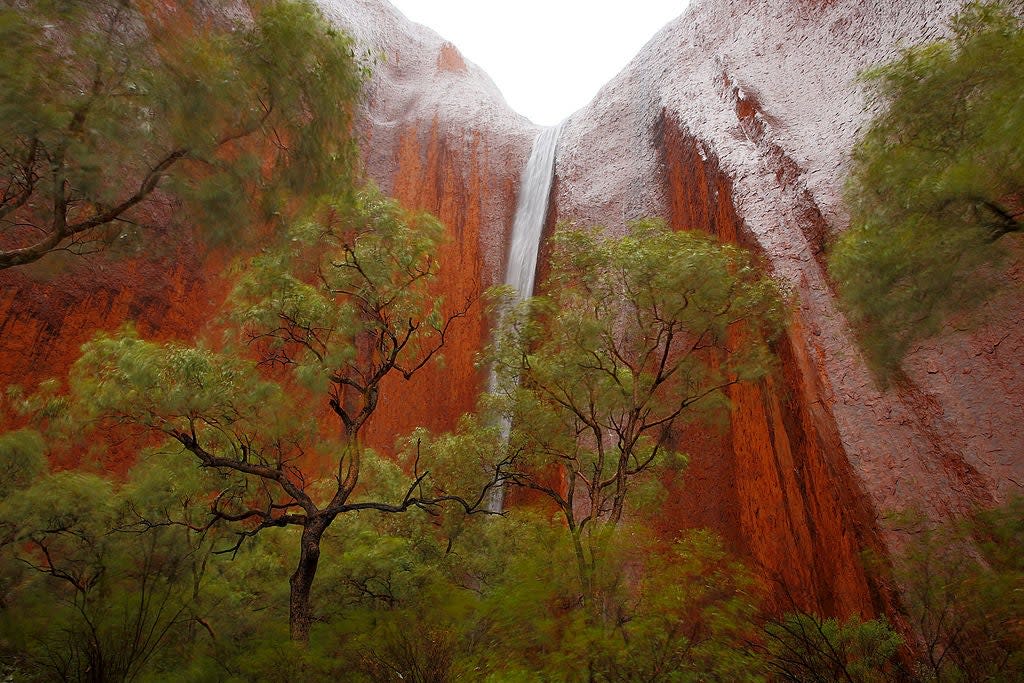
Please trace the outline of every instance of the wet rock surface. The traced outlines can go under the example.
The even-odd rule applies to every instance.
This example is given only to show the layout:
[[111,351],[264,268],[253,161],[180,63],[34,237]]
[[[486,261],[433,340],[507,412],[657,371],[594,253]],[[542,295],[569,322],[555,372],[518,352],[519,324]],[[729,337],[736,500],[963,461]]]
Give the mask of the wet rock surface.
[[[657,34],[630,64],[565,125],[552,220],[604,225],[617,233],[627,221],[649,215],[666,216],[674,227],[709,231],[755,250],[794,293],[797,309],[785,338],[777,344],[783,372],[760,386],[737,389],[729,434],[716,438],[693,434],[697,456],[680,484],[670,526],[712,524],[751,558],[768,581],[791,586],[777,600],[844,613],[876,609],[888,602],[880,580],[861,569],[860,548],[889,548],[900,540],[884,523],[885,513],[912,507],[940,520],[1021,492],[1024,403],[1024,366],[1018,361],[1024,342],[1019,305],[1009,295],[992,305],[987,325],[967,331],[950,331],[909,355],[904,381],[884,391],[870,375],[840,310],[823,265],[827,240],[848,225],[840,199],[848,152],[871,116],[856,78],[863,69],[896,56],[900,47],[942,35],[960,3],[938,0],[874,3],[843,0],[815,3],[739,0],[696,0],[687,13]],[[1020,280],[1020,265],[1009,269],[1008,278]],[[722,510],[710,522],[705,510]]]
[[[828,238],[847,227],[840,197],[848,152],[870,116],[855,77],[862,69],[895,56],[899,47],[940,35],[959,1],[923,0],[798,2],[778,0],[695,0],[688,12],[659,32],[630,64],[564,125],[546,231],[559,221],[604,225],[618,233],[630,219],[660,214],[675,227],[704,230],[756,250],[794,295],[793,321],[777,346],[781,369],[762,384],[734,389],[731,426],[681,434],[680,446],[694,457],[673,486],[659,525],[668,538],[687,526],[711,526],[763,576],[779,609],[798,607],[840,614],[885,612],[893,600],[883,578],[865,571],[859,557],[864,548],[884,552],[900,540],[883,522],[886,512],[915,506],[936,520],[960,514],[976,504],[997,503],[1024,486],[1024,332],[1019,303],[1011,293],[992,303],[986,325],[948,333],[914,350],[905,364],[906,380],[883,391],[869,373],[841,313],[822,264]],[[510,110],[490,79],[446,41],[379,0],[321,0],[326,13],[350,32],[375,63],[358,125],[367,174],[409,207],[435,212],[448,228],[439,291],[453,309],[502,280],[520,176],[538,128]],[[118,257],[54,257],[46,266],[0,271],[0,382],[31,387],[45,378],[63,376],[88,338],[132,319],[145,337],[190,340],[209,328],[231,284],[224,274],[234,254],[209,249],[184,227],[154,236],[156,248]],[[487,334],[487,321],[476,303],[445,351],[446,364],[413,380],[388,383],[369,434],[372,445],[386,450],[412,427],[446,428],[472,406],[486,379],[472,363]],[[112,449],[105,466],[118,471],[129,465],[131,451]],[[1024,275],[1019,259],[1006,275],[1019,284]],[[537,277],[545,273],[543,245]]]

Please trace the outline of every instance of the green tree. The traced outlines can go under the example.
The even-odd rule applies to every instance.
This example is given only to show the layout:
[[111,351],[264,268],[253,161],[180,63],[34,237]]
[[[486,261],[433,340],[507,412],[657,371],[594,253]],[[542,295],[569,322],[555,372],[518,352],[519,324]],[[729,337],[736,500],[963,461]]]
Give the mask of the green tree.
[[174,506],[180,519],[197,518],[206,506],[201,472],[174,470],[148,464],[138,466],[126,483],[120,485],[96,475],[70,471],[38,475],[0,500],[0,526],[6,530],[1,548],[7,584],[0,610],[0,643],[6,658],[26,680],[129,681],[156,667],[174,643],[187,641],[190,631],[205,622],[197,598],[206,573],[214,531],[209,527],[194,530],[187,524],[153,526],[139,521]]
[[722,549],[720,541],[707,531],[689,532],[671,544],[660,540],[641,524],[622,524],[610,538],[600,567],[607,589],[605,604],[614,607],[614,620],[596,624],[580,606],[580,592],[572,544],[561,520],[546,518],[538,511],[516,507],[499,518],[466,519],[472,530],[454,544],[448,569],[450,602],[466,605],[469,618],[454,619],[453,633],[460,635],[453,670],[473,679],[500,681],[758,681],[763,671],[758,653],[745,646],[756,631],[753,621],[759,595],[748,572]]
[[[240,485],[233,482],[213,498],[211,516],[239,525],[237,544],[267,528],[292,526],[300,529],[295,570],[290,577],[289,621],[293,640],[307,641],[312,621],[311,591],[320,560],[322,537],[338,516],[365,510],[395,513],[416,509],[432,510],[447,501],[473,512],[485,493],[469,499],[449,493],[440,480],[431,478],[414,449],[405,473],[395,462],[379,457],[363,443],[363,429],[381,401],[385,378],[410,378],[441,352],[451,326],[469,307],[446,313],[441,299],[430,289],[439,268],[434,253],[444,228],[428,214],[412,214],[370,188],[351,201],[327,202],[308,219],[295,223],[284,246],[248,260],[232,296],[232,314],[241,344],[219,349],[142,341],[130,329],[113,337],[101,336],[86,345],[71,374],[71,390],[78,409],[103,425],[130,424],[144,427],[171,438],[202,467],[242,476]],[[474,484],[488,488],[481,471]]]
[[[30,429],[23,429],[0,434],[0,504],[9,496],[31,487],[47,470],[46,451],[46,443],[40,434]],[[22,569],[17,562],[13,562],[9,556],[0,556],[0,611],[9,604],[20,580]],[[0,516],[0,549],[4,549],[14,543],[20,532],[20,526]]]
[[638,556],[634,551],[635,532],[620,540],[619,561],[625,579],[618,605],[619,613],[609,637],[608,629],[591,627],[577,643],[592,673],[590,680],[617,681],[764,681],[764,668],[759,655],[745,646],[755,632],[753,624],[758,601],[757,589],[747,570],[724,550],[720,540],[709,531],[690,531],[666,548],[653,544]]
[[583,601],[595,619],[612,619],[602,604],[599,566],[607,538],[622,519],[629,500],[638,509],[660,490],[659,470],[681,462],[673,430],[684,421],[708,417],[727,404],[726,390],[735,383],[759,379],[768,371],[772,357],[766,341],[779,330],[784,311],[777,286],[755,267],[748,252],[698,233],[670,231],[659,221],[634,222],[625,238],[608,238],[596,230],[561,230],[552,238],[551,274],[543,286],[547,294],[503,311],[493,359],[499,385],[491,405],[511,426],[507,441],[510,483],[537,491],[556,505],[572,540]]
[[325,578],[332,588],[330,603],[340,607],[332,629],[368,681],[404,680],[425,683],[480,679],[480,669],[469,664],[477,648],[486,647],[481,620],[482,595],[490,588],[466,581],[469,575],[464,565],[470,557],[483,561],[498,561],[497,555],[481,560],[477,533],[459,534],[450,524],[465,516],[457,513],[437,516],[412,515],[364,518],[360,524],[340,529],[328,543],[341,547]]
[[895,672],[895,659],[902,640],[884,618],[864,621],[852,616],[844,622],[834,618],[823,618],[812,613],[797,612],[769,621],[764,628],[766,659],[769,668],[779,680],[806,683],[831,683],[837,681],[852,683],[868,683],[900,679]]
[[0,16],[0,269],[30,263],[54,251],[89,252],[145,226],[168,226],[167,209],[156,198],[176,197],[188,207],[184,219],[200,222],[208,234],[237,234],[255,218],[301,207],[303,199],[350,186],[356,155],[351,133],[353,106],[365,73],[354,55],[351,39],[333,29],[310,3],[290,0],[258,0],[251,21],[236,24],[204,15],[198,3],[179,3],[169,19],[133,0],[34,0],[3,5]]
[[952,313],[974,310],[1000,282],[998,266],[1011,236],[1018,236],[1024,226],[1024,87],[1024,33],[1020,19],[998,3],[973,3],[952,20],[952,37],[905,50],[897,60],[866,72],[872,104],[881,103],[881,110],[855,149],[846,191],[852,225],[835,243],[829,266],[839,285],[851,321],[861,334],[871,362],[885,377],[893,372],[914,342],[936,333]]
[[917,675],[923,681],[1018,681],[1024,674],[1024,516],[1024,500],[1018,498],[1001,507],[979,512],[957,524],[936,527],[913,515],[905,515],[899,526],[913,533],[912,539],[894,560],[895,576],[904,589],[902,608],[917,637]]
[[[409,639],[408,627],[382,633],[374,660],[382,666],[375,679],[384,681],[389,670],[423,681],[409,658],[417,652],[443,650],[451,669],[494,680],[642,680],[757,679],[758,664],[740,648],[755,605],[746,575],[708,534],[694,535],[666,549],[630,521],[650,512],[662,490],[657,475],[679,461],[672,428],[686,419],[707,418],[725,405],[728,386],[762,377],[772,363],[766,340],[778,330],[784,312],[777,286],[757,270],[748,253],[697,233],[673,233],[655,220],[635,223],[626,238],[607,238],[599,230],[560,230],[554,238],[547,295],[516,305],[499,293],[500,321],[495,345],[483,358],[494,363],[500,389],[483,399],[482,414],[465,417],[456,432],[432,438],[422,432],[412,435],[417,448],[433,462],[459,462],[476,473],[497,467],[495,480],[537,492],[554,504],[558,519],[535,518],[517,509],[498,519],[455,519],[470,526],[445,529],[458,565],[449,569],[448,604],[463,604],[479,593],[469,624],[452,617],[433,644]],[[405,623],[436,624],[429,609]]]

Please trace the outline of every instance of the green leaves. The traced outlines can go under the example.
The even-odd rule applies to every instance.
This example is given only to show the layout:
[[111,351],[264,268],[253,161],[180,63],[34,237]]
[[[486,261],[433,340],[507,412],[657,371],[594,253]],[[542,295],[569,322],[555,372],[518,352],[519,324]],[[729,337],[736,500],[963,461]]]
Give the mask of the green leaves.
[[[768,342],[780,329],[785,311],[777,285],[757,269],[748,253],[701,234],[670,231],[658,220],[633,223],[624,238],[606,237],[601,230],[560,229],[552,239],[551,274],[541,289],[547,293],[516,305],[506,289],[496,290],[493,296],[504,302],[490,355],[498,387],[481,407],[508,425],[502,470],[509,483],[543,495],[564,519],[577,586],[571,629],[578,639],[561,644],[565,670],[600,672],[609,680],[689,680],[697,675],[700,645],[679,635],[704,617],[696,617],[684,627],[658,608],[631,610],[625,562],[615,554],[627,545],[647,562],[658,560],[633,546],[635,538],[625,536],[620,525],[626,518],[641,518],[659,508],[665,490],[659,475],[686,462],[675,427],[687,420],[705,419],[727,405],[730,385],[763,377],[773,365]],[[469,443],[486,436],[487,423],[464,422],[457,438]],[[708,666],[717,666],[729,658],[708,652]],[[653,643],[651,651],[633,643]],[[491,439],[503,436],[492,426]],[[663,584],[655,593],[671,594]],[[744,671],[740,662],[733,673]]]
[[209,455],[226,458],[227,463],[257,463],[281,467],[304,456],[303,445],[314,428],[311,417],[287,399],[282,386],[261,377],[253,362],[236,356],[172,343],[160,344],[141,340],[130,327],[113,337],[100,336],[83,346],[83,355],[71,370],[70,387],[76,398],[76,415],[85,425],[115,430],[122,426],[141,426],[178,440],[195,440]]
[[112,504],[112,484],[100,476],[71,471],[65,471],[41,478],[15,496],[10,496],[3,502],[2,520],[18,527],[17,537],[23,540],[53,534],[58,537],[58,542],[75,545],[83,540],[96,539],[106,531],[116,509]]
[[917,667],[921,680],[1017,680],[1024,674],[1024,631],[1020,618],[1024,610],[1024,567],[1021,550],[1024,539],[1024,500],[1017,496],[998,507],[979,511],[959,522],[935,526],[913,510],[897,517],[901,528],[909,531],[909,541],[893,562],[895,579],[903,586],[902,610],[921,635],[922,646],[917,651]]
[[72,391],[90,400],[81,404],[98,415],[123,416],[127,419],[139,419],[149,426],[164,428],[174,421],[205,417],[228,425],[247,418],[255,406],[273,400],[276,392],[273,385],[262,381],[246,361],[202,349],[173,344],[158,344],[141,340],[131,327],[114,337],[101,336],[83,346],[83,355],[75,365],[70,378]]
[[47,470],[46,453],[46,443],[40,434],[32,430],[24,429],[0,434],[0,500],[11,494],[29,486]]
[[891,665],[903,640],[884,618],[867,621],[852,616],[844,622],[834,618],[823,618],[809,613],[790,613],[764,627],[769,666],[786,680],[846,680],[866,683],[891,680],[885,668]]
[[[774,283],[758,274],[747,253],[698,233],[671,232],[654,220],[633,224],[630,233],[620,240],[602,239],[597,231],[560,231],[553,240],[552,275],[546,287],[551,296],[543,311],[521,313],[539,321],[544,315],[549,322],[531,326],[524,321],[520,344],[540,343],[531,356],[531,371],[556,377],[573,366],[584,373],[584,383],[595,383],[594,396],[649,397],[674,395],[672,401],[698,397],[709,385],[723,380],[730,372],[744,369],[747,360],[768,360],[760,341],[776,334],[782,319],[781,297]],[[695,357],[708,348],[726,349],[730,327],[743,321],[753,343],[735,345],[723,366],[715,369]],[[752,379],[765,370],[749,367],[739,379]]]
[[1024,68],[1024,33],[1019,19],[996,3],[973,3],[953,19],[954,37],[905,51],[899,59],[863,75],[877,101],[885,106],[855,149],[846,194],[851,213],[851,228],[838,239],[830,256],[830,271],[839,284],[850,320],[860,333],[872,365],[885,380],[917,341],[937,333],[952,314],[974,311],[1002,283],[998,268],[1005,254],[1005,237],[1022,229],[1020,200],[1024,182],[1024,92],[1019,76]]
[[[231,296],[232,317],[241,327],[243,338],[256,345],[265,360],[293,368],[303,385],[314,391],[324,391],[331,382],[363,373],[361,385],[388,366],[403,372],[414,369],[436,350],[444,325],[443,300],[431,290],[438,268],[435,252],[443,236],[443,226],[429,215],[409,212],[370,185],[351,197],[332,197],[324,200],[306,217],[296,222],[285,245],[250,259]],[[357,350],[368,346],[374,351],[360,355]]]
[[510,445],[520,461],[535,467],[551,462],[587,480],[593,514],[611,507],[621,512],[628,480],[661,463],[671,448],[672,427],[676,422],[720,408],[726,387],[738,381],[757,380],[772,366],[767,342],[779,330],[783,316],[782,299],[776,284],[757,270],[748,253],[701,234],[669,231],[660,221],[649,220],[631,224],[629,234],[618,239],[604,237],[599,230],[558,230],[552,241],[551,274],[543,289],[547,294],[503,310],[492,355],[504,413],[513,423]]
[[[194,502],[197,507],[208,508],[209,490],[196,485],[196,476],[179,478],[173,468],[143,467],[120,485],[99,476],[70,471],[44,476],[0,502],[0,528],[4,534],[0,550],[0,588],[4,595],[0,647],[18,654],[14,661],[21,676],[33,679],[87,680],[94,675],[110,680],[135,680],[145,666],[172,664],[161,657],[174,642],[184,646],[200,606],[197,593],[204,582],[212,531],[191,531],[187,525],[193,520],[179,507],[176,516],[160,517],[170,512],[169,500]],[[140,514],[150,515],[144,524]]]
[[85,253],[146,227],[167,227],[172,221],[150,201],[161,190],[184,202],[185,214],[172,222],[199,224],[208,239],[240,238],[255,224],[297,215],[321,194],[346,194],[354,184],[356,157],[351,118],[366,71],[353,54],[353,41],[330,26],[313,4],[300,0],[266,0],[253,3],[249,22],[212,21],[189,3],[168,14],[116,0],[66,4],[37,0],[0,9],[0,180],[6,188],[0,201],[0,268],[29,263],[58,248]]
[[[439,267],[434,253],[444,231],[438,220],[410,212],[369,186],[362,191],[319,200],[312,211],[297,222],[288,239],[247,260],[230,297],[225,318],[231,329],[220,349],[143,341],[129,326],[114,336],[100,335],[86,345],[70,376],[72,403],[81,421],[105,429],[140,426],[170,438],[199,466],[220,473],[224,482],[207,509],[210,519],[235,523],[239,528],[237,544],[265,529],[300,525],[303,534],[289,612],[292,639],[307,642],[313,618],[310,596],[323,534],[339,515],[367,510],[390,513],[424,509],[435,512],[446,502],[468,510],[480,500],[478,492],[462,493],[439,485],[414,463],[411,477],[391,459],[379,456],[363,444],[362,429],[377,408],[387,376],[411,377],[442,349],[449,324],[466,311],[447,314],[431,288]],[[454,470],[442,457],[437,462]]]

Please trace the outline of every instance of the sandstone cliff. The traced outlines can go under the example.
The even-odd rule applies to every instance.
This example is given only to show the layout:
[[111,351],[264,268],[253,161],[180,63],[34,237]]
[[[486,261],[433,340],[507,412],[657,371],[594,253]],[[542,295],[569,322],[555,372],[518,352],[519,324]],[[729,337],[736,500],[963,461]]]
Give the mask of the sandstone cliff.
[[[442,290],[450,306],[459,306],[501,280],[507,230],[511,225],[520,170],[528,156],[537,128],[510,110],[490,79],[433,31],[412,23],[387,3],[375,0],[335,0],[322,2],[325,15],[353,34],[373,71],[361,110],[359,134],[368,176],[411,208],[429,210],[448,226],[450,240],[442,252]],[[55,254],[35,267],[0,271],[0,386],[15,383],[30,387],[47,378],[64,376],[84,342],[101,330],[114,330],[127,321],[134,321],[142,335],[153,338],[192,339],[203,332],[218,311],[231,284],[224,273],[233,255],[210,251],[178,220],[174,227],[149,235],[144,249],[130,255],[79,257]],[[368,433],[373,444],[386,450],[417,424],[439,429],[452,426],[457,416],[472,409],[483,379],[473,364],[486,332],[481,305],[476,304],[455,331],[442,368],[430,368],[410,382],[391,382]],[[106,465],[118,470],[132,453],[115,449]],[[172,223],[174,207],[163,207],[154,224]],[[238,15],[245,6],[232,4],[215,10]],[[163,7],[164,14],[173,19],[173,10]]]
[[[864,571],[858,556],[865,547],[884,551],[899,541],[882,520],[885,512],[916,505],[938,520],[976,504],[998,501],[1024,484],[1022,317],[1009,299],[993,304],[991,323],[969,332],[954,332],[913,352],[907,363],[908,381],[884,392],[872,380],[849,332],[821,263],[826,238],[846,227],[840,196],[846,155],[867,118],[854,77],[865,67],[893,56],[900,45],[937,35],[960,3],[952,0],[900,0],[895,2],[747,0],[695,0],[691,10],[657,34],[631,64],[566,124],[560,146],[550,219],[601,224],[618,231],[629,219],[662,214],[677,228],[697,228],[752,247],[792,289],[797,304],[792,325],[777,346],[782,369],[762,385],[735,390],[732,425],[725,432],[697,431],[679,436],[694,461],[675,486],[661,523],[666,536],[692,524],[716,528],[775,588],[776,603],[844,614],[885,610],[891,597],[883,578]],[[327,15],[352,32],[376,63],[360,119],[368,175],[410,207],[431,210],[447,224],[451,240],[443,252],[444,295],[454,306],[500,280],[521,171],[538,128],[509,110],[490,80],[439,35],[409,22],[383,0],[322,0]],[[40,268],[0,271],[0,384],[32,384],[66,372],[82,341],[134,319],[145,336],[189,339],[201,332],[215,314],[227,290],[226,253],[207,253],[187,230],[171,230],[154,242],[162,247],[125,258],[64,259]],[[445,370],[389,385],[371,430],[372,442],[385,448],[413,425],[443,428],[472,406],[482,379],[471,362],[487,331],[478,305],[447,351]]]
[[[455,306],[501,282],[508,236],[512,224],[520,173],[527,160],[538,127],[511,111],[490,78],[475,65],[463,59],[457,48],[429,29],[409,21],[388,3],[377,0],[322,0],[326,14],[352,33],[374,61],[360,128],[367,173],[386,191],[409,207],[431,211],[448,227],[450,241],[442,251],[442,289],[449,304]],[[370,439],[385,448],[419,424],[435,429],[452,427],[458,416],[473,409],[484,378],[474,367],[474,357],[489,334],[480,304],[476,304],[467,320],[461,321],[444,353],[444,367],[432,367],[411,382],[393,381],[384,388],[395,400],[383,401],[370,426]]]
[[[778,600],[843,613],[882,608],[888,599],[883,585],[860,568],[859,551],[899,543],[883,522],[884,513],[914,506],[937,520],[1020,491],[1024,476],[1021,443],[1024,329],[1016,306],[994,303],[989,325],[969,332],[954,332],[915,351],[907,361],[907,382],[882,392],[867,371],[839,309],[822,263],[826,238],[846,227],[841,195],[846,155],[868,118],[856,77],[862,69],[895,56],[899,47],[942,34],[946,18],[963,3],[929,0],[877,3],[842,0],[815,3],[777,0],[695,0],[687,14],[664,28],[591,104],[568,120],[557,165],[554,220],[604,224],[619,230],[625,221],[646,215],[665,215],[674,227],[706,230],[755,249],[796,295],[793,325],[777,346],[784,369],[769,382],[735,391],[732,427],[726,436],[687,435],[695,460],[683,478],[673,516],[678,524],[710,524],[742,548],[767,577],[790,587]],[[1008,275],[1021,279],[1019,266]]]

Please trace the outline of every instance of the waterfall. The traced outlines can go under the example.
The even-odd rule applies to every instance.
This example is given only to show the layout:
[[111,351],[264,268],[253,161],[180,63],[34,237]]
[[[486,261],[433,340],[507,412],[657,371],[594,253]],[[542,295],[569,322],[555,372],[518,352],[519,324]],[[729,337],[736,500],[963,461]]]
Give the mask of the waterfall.
[[[562,124],[542,130],[535,139],[529,160],[521,176],[519,192],[504,283],[514,288],[517,303],[533,295],[536,276],[538,250],[548,210],[548,203],[554,172],[555,155]],[[493,491],[487,508],[493,512],[501,512],[504,504],[504,486],[498,486]],[[490,391],[496,389],[496,377],[492,370],[490,381]],[[503,436],[506,440],[511,426],[506,422],[502,426]]]
[[561,129],[561,125],[544,129],[535,140],[530,157],[521,177],[520,189],[514,221],[508,264],[504,283],[516,289],[518,302],[533,295],[539,245],[547,213],[548,203],[554,171],[554,162],[558,139]]

